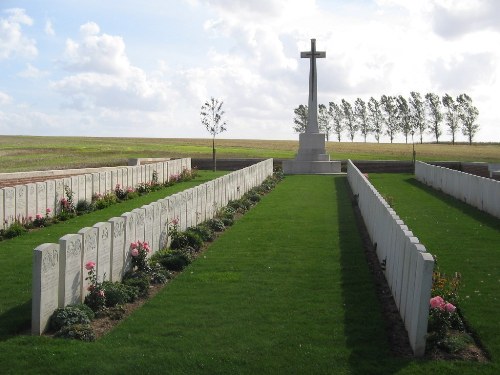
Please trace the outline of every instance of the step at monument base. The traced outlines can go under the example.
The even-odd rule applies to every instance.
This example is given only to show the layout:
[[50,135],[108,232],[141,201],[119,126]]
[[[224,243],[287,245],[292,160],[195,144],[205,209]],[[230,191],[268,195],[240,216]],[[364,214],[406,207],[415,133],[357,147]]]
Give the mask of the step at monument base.
[[284,174],[332,174],[341,172],[341,161],[307,161],[291,160],[283,161],[283,170]]

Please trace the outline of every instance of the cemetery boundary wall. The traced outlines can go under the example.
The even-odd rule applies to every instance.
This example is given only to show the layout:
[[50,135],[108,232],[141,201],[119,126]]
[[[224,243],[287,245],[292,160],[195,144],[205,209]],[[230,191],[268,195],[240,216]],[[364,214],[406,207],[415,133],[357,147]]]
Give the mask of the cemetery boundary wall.
[[429,311],[429,301],[431,294],[434,259],[432,255],[426,252],[425,248],[387,203],[374,187],[353,163],[349,160],[347,164],[347,178],[356,199],[371,240],[375,247],[378,258],[384,270],[385,276],[407,331],[411,347],[415,356],[424,356],[426,339]]
[[500,219],[500,181],[474,175],[450,169],[444,167],[431,165],[423,162],[417,161],[415,167],[415,175],[417,180],[437,190],[441,191],[494,216]]
[[261,183],[273,173],[273,160],[269,159],[259,163],[172,195],[103,222],[97,223],[91,227],[83,228],[75,234],[68,234],[60,238],[59,243],[45,243],[34,249],[32,271],[32,334],[40,335],[47,329],[50,317],[57,308],[84,301],[88,287],[86,263],[91,261],[96,263],[96,271],[100,282],[104,279],[114,281],[121,281],[125,272],[131,268],[130,244],[139,240],[148,242],[153,253],[167,246],[169,235],[169,225],[175,218],[178,222],[177,227],[181,231],[214,217],[219,209],[227,205],[229,201],[241,198],[243,194]]
[[[17,185],[13,187],[5,187],[0,190],[0,228],[6,228],[16,220],[20,222],[30,217],[35,218],[37,214],[45,216],[47,209],[50,209],[49,216],[53,216],[60,212],[60,200],[65,197],[65,185],[75,194],[73,198],[75,206],[79,200],[84,200],[90,203],[92,199],[92,195],[96,193],[101,194],[114,190],[116,185],[120,184],[123,189],[130,187],[134,188],[138,185],[152,180],[154,170],[157,174],[158,182],[162,183],[169,180],[172,175],[180,174],[184,169],[191,170],[191,158],[183,158],[158,163],[135,166],[82,169],[82,170],[75,169],[49,172],[61,173],[79,171],[80,174],[74,174],[63,178],[49,179],[43,182],[30,183]],[[19,175],[28,175],[26,171]]]

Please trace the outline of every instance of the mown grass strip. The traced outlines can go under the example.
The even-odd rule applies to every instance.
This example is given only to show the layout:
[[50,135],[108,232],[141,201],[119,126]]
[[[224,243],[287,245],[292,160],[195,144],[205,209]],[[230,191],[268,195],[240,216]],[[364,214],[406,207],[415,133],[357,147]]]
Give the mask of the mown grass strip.
[[91,226],[100,221],[106,221],[112,217],[119,216],[123,213],[152,202],[164,197],[208,181],[227,172],[217,172],[201,171],[199,177],[194,180],[177,184],[143,196],[111,206],[103,210],[95,211],[49,227],[33,231],[16,238],[0,242],[0,289],[0,337],[21,331],[29,328],[31,317],[31,292],[32,252],[35,247],[43,243],[57,243],[62,236],[69,233],[75,233],[83,227]]
[[[369,281],[369,273],[362,254],[360,241],[343,177],[307,176],[290,176],[214,243],[208,251],[161,292],[100,341],[89,345],[73,342],[65,349],[58,340],[18,337],[0,348],[14,352],[17,361],[9,359],[9,363],[24,371],[29,369],[19,364],[26,351],[37,353],[31,361],[32,369],[48,365],[54,373],[68,371],[76,359],[77,372],[118,373],[134,371],[145,373],[167,372],[177,374],[209,373],[228,374],[240,373],[257,374],[296,373],[349,373],[352,366],[360,370],[373,367],[381,354],[387,355],[387,347],[374,293]],[[98,367],[85,359],[100,357],[114,359],[101,361]],[[357,323],[365,318],[367,306],[371,308],[369,325]],[[57,353],[58,361],[53,361],[49,353]]]
[[467,319],[479,336],[493,358],[495,368],[500,372],[500,327],[499,323],[500,299],[500,259],[499,255],[500,243],[500,220],[492,216],[418,182],[411,174],[370,174],[370,180],[382,195],[390,196],[396,211],[425,246],[429,252],[436,256],[441,270],[449,274],[459,271],[462,275],[461,307]]

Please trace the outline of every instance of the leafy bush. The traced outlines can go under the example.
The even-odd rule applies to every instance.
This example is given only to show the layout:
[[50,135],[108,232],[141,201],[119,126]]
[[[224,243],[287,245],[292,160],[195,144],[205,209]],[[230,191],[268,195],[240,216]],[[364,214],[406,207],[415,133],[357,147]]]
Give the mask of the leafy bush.
[[103,209],[117,203],[117,198],[114,192],[109,192],[103,195],[99,194],[94,194],[92,197],[92,203],[97,210]]
[[150,277],[151,275],[150,282],[153,284],[165,284],[168,280],[172,278],[172,273],[166,269],[165,269],[158,263],[151,267]]
[[200,236],[203,241],[210,242],[214,240],[215,238],[215,233],[208,225],[204,224],[200,224],[200,225],[188,229],[188,231],[191,231],[196,233]]
[[140,297],[146,297],[149,293],[150,281],[149,283],[150,277],[147,273],[143,272],[130,272],[130,271],[125,274],[123,281],[123,284],[132,287],[137,287]]
[[76,324],[89,324],[90,320],[87,314],[79,308],[75,306],[69,305],[63,308],[59,308],[55,310],[50,319],[50,328],[55,331],[57,331],[66,326],[70,326]]
[[98,316],[100,318],[108,317],[112,320],[122,320],[125,315],[125,310],[123,306],[121,305],[115,305],[117,306],[107,307],[99,311]]
[[91,322],[95,317],[95,314],[93,310],[88,306],[83,303],[78,303],[80,304],[68,305],[80,310],[86,315]]
[[256,192],[248,192],[246,196],[249,201],[253,204],[254,204],[260,201],[261,200],[261,196]]
[[92,212],[94,209],[93,205],[85,200],[86,199],[82,199],[80,200],[79,200],[76,206],[76,211],[79,215],[87,213]]
[[186,231],[182,232],[177,231],[173,231],[171,235],[171,243],[170,245],[171,249],[180,249],[188,247],[194,248],[195,250],[199,250],[203,244],[203,240],[200,235],[200,234],[190,228]]
[[74,325],[62,327],[55,335],[55,337],[74,339],[88,342],[95,341],[96,337],[94,332],[89,324],[74,324]]
[[217,218],[213,218],[215,219],[211,219],[206,222],[207,226],[216,232],[221,232],[225,230],[225,227],[223,221]]
[[102,285],[105,292],[106,298],[106,307],[112,307],[117,305],[121,305],[135,301],[139,295],[139,288],[135,286],[126,285],[118,282],[112,283],[114,282],[106,281]]
[[234,223],[234,219],[228,217],[224,217],[220,219],[223,223],[225,227],[228,227],[233,225]]
[[179,271],[183,270],[186,266],[190,264],[193,258],[191,253],[188,249],[184,248],[183,249],[165,250],[159,251],[153,255],[154,259],[152,260],[159,264],[167,270],[172,271]]
[[21,235],[27,232],[27,229],[20,222],[16,220],[3,232],[3,237],[8,238],[13,238]]

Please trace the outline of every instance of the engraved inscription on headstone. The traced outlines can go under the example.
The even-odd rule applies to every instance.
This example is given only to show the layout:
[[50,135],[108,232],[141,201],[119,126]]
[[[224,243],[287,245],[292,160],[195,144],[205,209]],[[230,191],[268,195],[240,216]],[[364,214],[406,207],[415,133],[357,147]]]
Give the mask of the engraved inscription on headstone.
[[111,268],[111,243],[112,239],[111,232],[111,223],[107,222],[99,222],[94,225],[93,228],[97,228],[97,272],[98,280],[101,281],[110,280]]
[[58,294],[59,284],[59,263],[60,259],[59,250],[59,245],[46,243],[34,249],[33,258],[32,285],[32,325],[31,330],[33,335],[41,335],[48,327],[49,321],[52,314],[59,306],[59,298]]
[[[82,268],[90,261],[97,264],[97,228],[86,227],[81,229],[78,233],[80,234],[82,241]],[[88,275],[87,269],[83,269],[82,280],[82,302],[84,298],[88,293],[89,280],[85,280]]]
[[82,302],[82,243],[81,236],[77,234],[69,234],[60,238],[59,242],[61,250],[60,255],[59,270],[60,274],[59,281],[59,305],[64,306],[71,304]]
[[26,185],[17,185],[16,187],[15,185],[16,195],[16,204],[15,215],[18,220],[22,221],[23,219],[28,217],[27,212],[27,189]]
[[112,232],[111,241],[111,281],[116,282],[121,281],[124,273],[124,263],[125,227],[125,218],[121,217],[114,217],[108,221],[111,225],[111,234]]
[[46,180],[47,196],[47,209],[50,209],[50,212],[48,212],[49,217],[50,217],[54,216],[56,207],[56,203],[55,196],[56,198],[55,187],[55,181],[53,180],[48,180],[47,182]]

